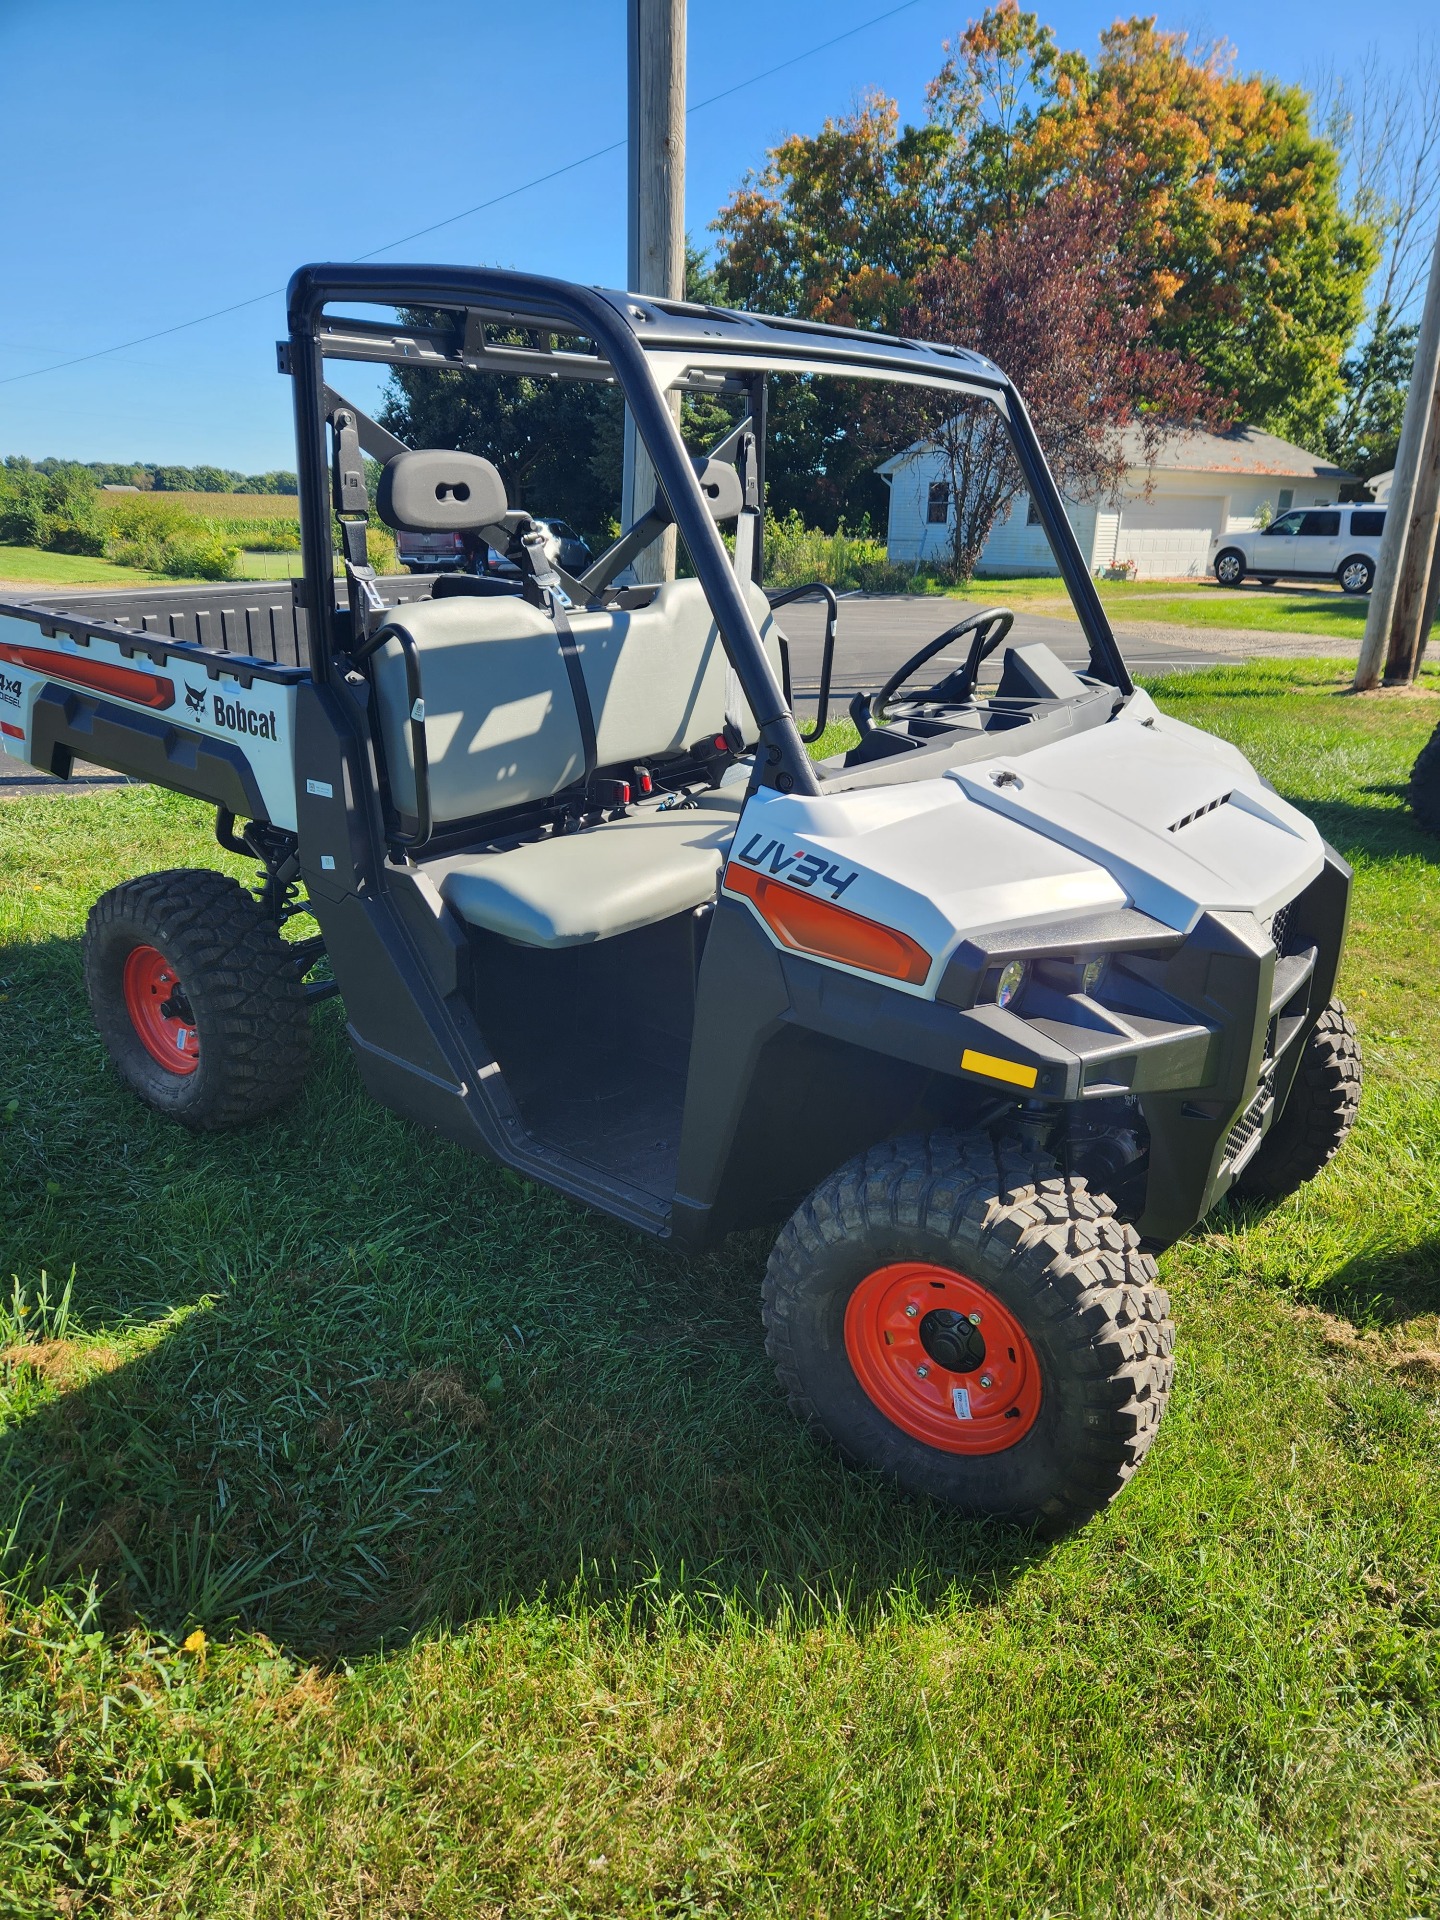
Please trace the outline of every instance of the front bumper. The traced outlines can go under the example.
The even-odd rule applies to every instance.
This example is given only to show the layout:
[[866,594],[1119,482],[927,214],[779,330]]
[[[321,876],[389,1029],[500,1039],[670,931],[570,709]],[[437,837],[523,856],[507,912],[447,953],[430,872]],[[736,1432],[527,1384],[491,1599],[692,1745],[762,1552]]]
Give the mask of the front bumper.
[[[1348,911],[1352,871],[1328,846],[1320,874],[1266,926],[1250,913],[1206,913],[1183,939],[1134,913],[1112,916],[1114,927],[1056,929],[1042,952],[1016,932],[990,942],[979,936],[964,944],[941,983],[939,998],[966,1009],[967,1022],[983,1022],[993,1040],[991,1055],[1035,1070],[1031,1099],[1080,1110],[1120,1110],[1134,1116],[1147,1147],[1144,1198],[1135,1222],[1143,1238],[1168,1243],[1200,1221],[1234,1182],[1285,1105],[1307,1038],[1334,991]],[[993,971],[1014,956],[1032,960],[1032,978],[1012,1010],[975,1002]],[[1066,989],[1065,966],[1047,959],[1059,949],[1067,956],[1105,953],[1106,973],[1093,995]]]

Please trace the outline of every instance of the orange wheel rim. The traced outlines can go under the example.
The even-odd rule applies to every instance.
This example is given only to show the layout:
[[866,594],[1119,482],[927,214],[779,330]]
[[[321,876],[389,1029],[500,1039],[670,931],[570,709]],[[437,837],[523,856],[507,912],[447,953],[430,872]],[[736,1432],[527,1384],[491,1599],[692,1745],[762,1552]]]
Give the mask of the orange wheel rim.
[[877,1269],[859,1282],[847,1306],[844,1328],[846,1350],[857,1379],[873,1404],[904,1433],[944,1452],[975,1455],[995,1453],[1017,1444],[1032,1427],[1041,1405],[1041,1375],[1033,1345],[1019,1323],[993,1293],[957,1271],[927,1263],[903,1262]]
[[162,953],[152,946],[141,945],[132,949],[125,961],[122,984],[125,1005],[137,1035],[145,1049],[162,1068],[177,1075],[190,1075],[199,1065],[199,1043],[192,1013],[176,973]]

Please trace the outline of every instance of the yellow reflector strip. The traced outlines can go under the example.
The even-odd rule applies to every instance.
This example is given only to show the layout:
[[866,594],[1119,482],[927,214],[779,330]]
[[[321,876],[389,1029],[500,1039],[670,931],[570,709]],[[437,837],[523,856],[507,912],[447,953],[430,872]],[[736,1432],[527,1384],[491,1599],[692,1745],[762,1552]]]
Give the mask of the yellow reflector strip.
[[969,1049],[963,1051],[961,1063],[962,1070],[983,1075],[1028,1088],[1034,1088],[1038,1077],[1038,1068]]

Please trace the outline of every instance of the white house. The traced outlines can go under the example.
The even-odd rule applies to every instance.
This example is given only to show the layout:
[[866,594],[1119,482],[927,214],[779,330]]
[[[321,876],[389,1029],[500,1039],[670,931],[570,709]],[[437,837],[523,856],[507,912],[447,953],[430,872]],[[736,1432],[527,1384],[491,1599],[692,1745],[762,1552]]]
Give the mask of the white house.
[[[1065,501],[1069,519],[1092,571],[1130,562],[1139,578],[1191,578],[1205,573],[1210,543],[1219,533],[1252,529],[1264,505],[1275,515],[1292,507],[1333,504],[1349,474],[1320,457],[1253,427],[1219,433],[1183,430],[1165,438],[1152,465],[1142,465],[1139,430],[1125,430],[1121,445],[1135,459],[1116,498],[1097,502]],[[892,564],[911,565],[949,550],[953,520],[947,464],[935,446],[918,441],[877,469],[889,486],[888,553]],[[976,570],[981,573],[1053,573],[1058,571],[1037,513],[1023,492],[992,530]]]

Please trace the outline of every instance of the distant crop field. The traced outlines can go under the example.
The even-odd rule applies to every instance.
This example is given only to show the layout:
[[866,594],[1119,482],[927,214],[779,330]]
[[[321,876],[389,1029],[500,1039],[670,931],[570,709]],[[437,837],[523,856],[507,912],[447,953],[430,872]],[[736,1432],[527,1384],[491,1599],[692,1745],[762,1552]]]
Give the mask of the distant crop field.
[[172,491],[147,493],[101,492],[100,501],[102,511],[138,501],[149,501],[177,507],[207,519],[226,521],[239,520],[270,520],[282,517],[298,520],[298,495]]

